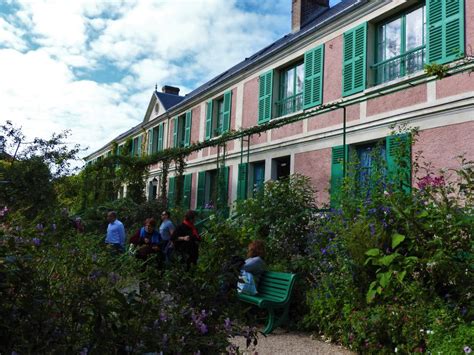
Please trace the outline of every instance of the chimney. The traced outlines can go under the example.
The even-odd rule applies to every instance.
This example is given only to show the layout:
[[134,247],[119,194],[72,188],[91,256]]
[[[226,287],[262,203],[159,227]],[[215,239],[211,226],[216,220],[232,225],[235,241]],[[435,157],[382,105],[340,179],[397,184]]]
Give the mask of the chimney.
[[162,92],[165,93],[175,95],[179,95],[180,88],[179,90],[179,88],[167,85],[166,85],[162,87]]
[[298,32],[303,26],[318,16],[327,9],[329,8],[329,0],[292,0],[292,33]]

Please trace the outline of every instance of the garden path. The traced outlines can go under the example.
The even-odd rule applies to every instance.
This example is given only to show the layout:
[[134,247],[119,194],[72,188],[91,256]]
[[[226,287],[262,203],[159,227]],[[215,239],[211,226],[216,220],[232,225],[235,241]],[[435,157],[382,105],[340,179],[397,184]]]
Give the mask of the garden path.
[[[354,353],[340,346],[313,339],[310,334],[295,332],[288,333],[283,330],[277,330],[267,336],[260,335],[258,339],[258,343],[255,349],[249,348],[249,350],[244,352],[244,354],[252,355],[256,352],[260,355],[284,355],[288,354],[295,355],[303,355],[307,354],[318,355],[353,355]],[[233,343],[238,346],[243,350],[245,349],[245,340],[242,336],[234,339]]]

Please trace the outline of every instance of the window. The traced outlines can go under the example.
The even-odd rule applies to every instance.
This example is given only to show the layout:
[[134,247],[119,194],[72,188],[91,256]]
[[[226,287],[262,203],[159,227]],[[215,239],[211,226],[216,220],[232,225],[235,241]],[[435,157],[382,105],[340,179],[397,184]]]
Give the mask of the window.
[[131,151],[131,155],[134,156],[141,156],[142,154],[142,135],[139,136],[134,138],[133,138],[132,142]]
[[[287,66],[277,70],[271,70],[263,73],[259,78],[258,119],[258,124],[263,124],[269,121],[273,118],[293,113],[304,109],[308,109],[321,104],[323,93],[324,53],[324,45],[320,45],[304,53],[304,60],[290,66]],[[274,87],[274,72],[277,76],[278,92],[277,101],[272,93],[277,93]],[[275,113],[274,105],[276,109]]]
[[375,169],[377,159],[385,160],[385,147],[381,145],[376,142],[355,146],[355,150],[357,158],[358,183],[360,187],[368,187],[369,185]]
[[200,172],[198,173],[197,196],[197,209],[218,209],[227,207],[229,177],[229,167],[223,167],[212,170]]
[[252,177],[252,195],[255,196],[255,194],[263,188],[265,180],[265,161],[261,161],[261,162],[252,163],[252,168],[253,172]]
[[224,101],[222,97],[221,99],[217,100],[216,101],[216,109],[217,107],[216,114],[216,118],[213,123],[213,136],[219,136],[223,130],[223,126],[222,128],[223,123],[224,109]]
[[290,174],[290,164],[291,160],[290,156],[286,156],[284,157],[283,157],[272,159],[272,179],[275,180],[281,179],[289,176]]
[[217,99],[209,100],[207,104],[206,121],[206,129],[205,136],[207,140],[220,135],[230,130],[230,124],[231,112],[232,102],[231,104],[232,96],[232,91],[230,90],[225,92],[223,96]]
[[[367,192],[370,184],[382,175],[385,183],[390,183],[393,187],[406,192],[411,192],[411,143],[409,134],[401,134],[387,137],[379,142],[373,142],[356,145],[346,146],[345,153],[343,146],[332,147],[331,172],[331,184],[330,188],[331,204],[334,207],[338,205],[342,197],[342,189],[344,177],[344,155],[346,158],[346,170],[353,171],[354,167],[357,174],[356,189]],[[375,169],[378,167],[382,168],[382,171]],[[351,154],[347,154],[350,150]]]
[[299,63],[288,68],[281,70],[280,75],[280,88],[279,99],[277,103],[277,108],[278,116],[283,116],[303,109],[303,94],[304,72],[304,63]]
[[373,67],[375,74],[376,83],[378,84],[393,80],[397,78],[406,76],[422,69],[425,63],[426,37],[426,15],[425,6],[422,6],[401,15],[377,26],[377,38],[376,63]]
[[192,115],[190,110],[184,114],[176,117],[175,117],[173,121],[173,147],[188,147],[191,142],[191,131]]
[[[180,206],[185,209],[190,209],[191,196],[192,178],[192,174],[185,174],[180,180],[179,176],[170,177],[168,183],[168,207],[171,208],[175,207],[179,196]],[[180,194],[178,196],[178,190]]]
[[157,152],[163,150],[163,144],[164,128],[164,124],[163,122],[158,125],[158,126],[148,130],[148,150],[149,154],[152,154]]

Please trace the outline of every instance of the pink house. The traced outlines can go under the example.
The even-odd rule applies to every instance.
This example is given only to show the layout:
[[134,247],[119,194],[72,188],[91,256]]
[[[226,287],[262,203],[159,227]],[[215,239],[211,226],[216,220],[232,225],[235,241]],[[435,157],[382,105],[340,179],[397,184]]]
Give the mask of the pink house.
[[[137,155],[151,153],[171,147],[191,145],[196,142],[211,141],[227,132],[243,130],[278,120],[294,119],[292,123],[257,134],[229,141],[223,146],[210,146],[194,152],[189,156],[182,190],[185,207],[204,208],[223,200],[230,206],[235,199],[248,197],[266,181],[297,173],[309,176],[316,189],[318,203],[328,203],[341,177],[345,151],[350,148],[362,156],[376,144],[386,146],[383,152],[390,163],[391,142],[389,137],[392,124],[403,123],[419,128],[419,138],[410,152],[424,151],[424,157],[436,168],[449,168],[457,166],[456,156],[463,154],[474,160],[474,77],[469,75],[469,64],[464,61],[474,46],[474,0],[381,1],[345,0],[330,8],[328,0],[292,0],[292,32],[183,97],[178,95],[180,89],[165,87],[163,92],[154,91],[143,122],[117,138],[119,145],[131,137],[134,143],[131,153]],[[148,198],[156,198],[161,175],[160,164],[150,167],[147,189]],[[447,65],[449,75],[441,80],[425,75],[424,65],[432,63]],[[110,151],[110,143],[85,159],[91,162]],[[170,197],[174,196],[175,174],[172,170],[168,184]]]

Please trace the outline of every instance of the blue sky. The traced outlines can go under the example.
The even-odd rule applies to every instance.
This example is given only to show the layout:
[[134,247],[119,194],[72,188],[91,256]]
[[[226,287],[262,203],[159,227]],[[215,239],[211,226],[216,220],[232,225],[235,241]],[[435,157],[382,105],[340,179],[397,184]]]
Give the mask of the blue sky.
[[185,94],[211,78],[276,40],[290,31],[291,0],[27,0],[2,0],[0,7],[0,121],[11,120],[22,127],[29,137],[37,136],[46,137],[52,133],[67,129],[72,130],[71,143],[80,143],[91,152],[142,120],[155,85],[173,85],[181,88],[181,94]]

